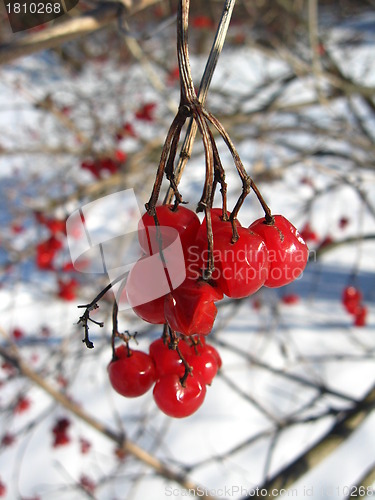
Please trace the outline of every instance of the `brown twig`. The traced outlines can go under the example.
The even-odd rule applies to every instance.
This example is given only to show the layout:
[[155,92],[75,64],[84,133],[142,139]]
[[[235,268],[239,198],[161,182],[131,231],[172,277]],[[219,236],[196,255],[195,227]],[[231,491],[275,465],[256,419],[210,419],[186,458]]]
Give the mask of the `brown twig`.
[[[135,443],[127,439],[124,435],[113,430],[103,423],[93,417],[89,414],[79,405],[75,403],[64,394],[58,391],[50,385],[46,378],[31,369],[29,363],[24,362],[20,356],[0,345],[0,355],[18,369],[21,374],[32,382],[46,393],[54,400],[88,425],[117,444],[121,452],[131,455],[144,464],[166,479],[174,481],[185,489],[197,492],[204,489],[198,490],[198,485],[188,479],[184,473],[180,473],[173,470],[153,455],[149,453]],[[207,500],[213,500],[213,497],[209,495],[198,496]]]

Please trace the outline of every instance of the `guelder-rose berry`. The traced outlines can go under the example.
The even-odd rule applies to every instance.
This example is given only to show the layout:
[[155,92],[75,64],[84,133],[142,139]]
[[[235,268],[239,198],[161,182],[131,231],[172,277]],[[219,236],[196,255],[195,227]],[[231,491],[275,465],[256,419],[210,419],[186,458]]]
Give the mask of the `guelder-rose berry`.
[[167,321],[172,330],[176,331],[188,336],[196,334],[207,335],[212,329],[217,313],[215,302],[222,299],[223,295],[219,289],[204,281],[198,280],[186,279],[184,283],[170,293],[165,299],[164,312]]
[[264,285],[271,288],[283,286],[293,281],[300,276],[306,266],[308,258],[308,248],[304,240],[298,231],[286,218],[281,215],[274,215],[272,223],[267,223],[265,218],[261,218],[252,223],[248,229],[260,235],[264,240],[268,250],[269,262],[269,273]]
[[354,325],[358,327],[362,327],[366,325],[367,313],[367,307],[363,306],[364,305],[359,305],[356,310],[354,314]]
[[[163,249],[172,244],[176,237],[168,228],[172,228],[176,230],[180,238],[182,247],[185,253],[188,247],[194,243],[200,224],[198,216],[191,210],[181,205],[174,209],[174,204],[156,206],[156,213],[159,223]],[[138,236],[140,245],[143,251],[152,255],[159,252],[159,246],[154,218],[146,213],[143,215],[138,227]]]
[[355,314],[357,309],[360,304],[362,299],[362,295],[361,291],[357,288],[353,286],[348,286],[343,289],[342,295],[342,303],[347,311],[347,312],[351,314]]
[[1,481],[1,480],[0,478],[0,497],[5,497],[6,493],[7,493],[7,489],[5,484]]
[[[182,360],[175,349],[169,348],[168,344],[164,342],[163,338],[159,338],[151,343],[149,349],[149,353],[155,364],[156,376],[158,378],[170,374],[178,374],[181,378],[184,374],[185,370]],[[180,351],[184,357],[190,352],[190,348],[184,341],[180,341],[178,344]]]
[[112,387],[120,394],[127,397],[137,397],[142,395],[148,391],[155,381],[156,376],[154,362],[148,354],[141,351],[127,349],[126,345],[122,345],[115,349],[115,358],[109,364],[107,368]]
[[256,292],[265,282],[268,276],[269,270],[268,251],[266,245],[261,236],[245,228],[237,227],[239,239],[234,243],[232,243],[232,230],[231,223],[216,232],[214,242],[214,260],[215,270],[212,276],[218,286],[225,295],[232,298],[244,298]]
[[195,355],[199,355],[203,353],[203,352],[207,352],[211,354],[214,358],[218,367],[218,369],[220,369],[222,365],[222,360],[220,355],[216,348],[210,344],[206,343],[205,337],[202,335],[203,336],[199,336],[199,342],[197,342],[189,346],[189,352],[187,353],[187,357],[191,356],[194,352]]
[[201,353],[195,353],[185,359],[189,365],[193,370],[193,375],[199,374],[203,382],[207,385],[211,385],[213,379],[216,375],[218,370],[218,364],[216,360],[215,356],[206,349],[202,349]]
[[290,293],[292,294],[287,294],[282,296],[281,300],[284,304],[291,305],[297,304],[300,300],[300,296],[298,294]]
[[[166,321],[164,315],[164,303],[165,295],[163,295],[147,302],[145,302],[145,286],[150,278],[150,276],[146,276],[147,269],[144,268],[143,263],[146,260],[142,257],[132,268],[128,276],[126,284],[126,290],[127,298],[134,311],[140,318],[149,323],[154,324],[164,324]],[[158,290],[155,289],[156,295],[160,289],[160,284],[158,284]],[[154,282],[151,286],[155,287]]]
[[[223,221],[223,213],[222,208],[211,208],[211,225],[214,238],[215,238],[215,233],[222,228],[227,226],[231,227],[231,222],[229,221],[229,217],[232,213],[227,211],[228,220]],[[208,247],[207,236],[207,221],[205,216],[199,229],[197,233],[196,244],[201,246],[205,249],[209,248]],[[236,223],[237,227],[241,226],[240,222],[237,219]]]
[[202,404],[204,400],[206,392],[206,386],[199,375],[188,376],[183,387],[179,376],[175,374],[162,376],[156,383],[153,392],[154,399],[160,410],[170,417],[181,418],[189,416],[195,412]]

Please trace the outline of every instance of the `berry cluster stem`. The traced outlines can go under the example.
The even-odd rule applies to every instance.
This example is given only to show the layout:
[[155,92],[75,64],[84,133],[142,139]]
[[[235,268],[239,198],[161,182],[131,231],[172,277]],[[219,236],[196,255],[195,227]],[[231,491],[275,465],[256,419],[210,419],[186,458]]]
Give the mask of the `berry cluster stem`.
[[[154,185],[150,199],[145,206],[149,215],[155,217],[155,207],[158,200],[164,174],[168,179],[175,198],[175,208],[183,201],[177,187],[174,164],[182,128],[187,118],[191,117],[195,123],[201,135],[205,154],[205,180],[202,195],[197,206],[197,212],[204,211],[206,216],[207,230],[208,263],[203,278],[207,280],[211,278],[214,268],[211,211],[217,185],[220,184],[221,189],[223,213],[223,220],[228,220],[227,207],[227,185],[225,181],[225,171],[222,165],[214,137],[210,129],[210,124],[217,130],[227,146],[233,158],[235,166],[242,182],[242,191],[231,213],[230,218],[233,233],[232,238],[233,244],[239,238],[236,225],[237,215],[247,195],[253,190],[265,212],[266,222],[273,223],[272,214],[255,183],[247,173],[233,143],[221,123],[210,113],[205,109],[203,103],[198,99],[192,78],[188,47],[188,24],[190,0],[179,0],[177,16],[177,54],[180,77],[180,102],[178,111],[169,130],[163,147]],[[226,5],[226,12],[231,11],[231,5]]]

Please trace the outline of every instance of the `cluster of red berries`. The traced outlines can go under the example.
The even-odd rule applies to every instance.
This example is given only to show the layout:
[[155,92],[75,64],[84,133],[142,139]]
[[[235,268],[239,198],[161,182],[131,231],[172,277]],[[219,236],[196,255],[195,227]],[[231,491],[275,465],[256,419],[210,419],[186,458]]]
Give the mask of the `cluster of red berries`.
[[65,445],[70,443],[70,438],[68,434],[68,430],[70,426],[70,421],[66,418],[59,418],[55,424],[52,429],[52,432],[54,437],[53,446],[54,448]]
[[[110,176],[116,174],[127,160],[128,156],[124,150],[117,146],[117,144],[127,137],[135,138],[139,137],[131,122],[125,122],[116,130],[114,136],[115,148],[111,156],[94,157],[86,158],[80,163],[81,169],[89,171],[95,179],[100,180],[106,176]],[[145,122],[153,122],[155,119],[154,115],[156,107],[156,102],[147,102],[140,107],[135,111],[133,119]]]
[[[47,216],[40,212],[34,214],[37,222],[48,230],[49,234],[48,238],[40,242],[36,247],[36,252],[35,261],[38,268],[42,271],[55,271],[64,274],[74,270],[72,263],[68,262],[61,265],[56,263],[57,258],[60,257],[64,250],[64,245],[66,234],[66,218],[60,219]],[[76,291],[79,284],[77,280],[72,277],[65,276],[57,279],[57,296],[62,299],[68,301],[74,300],[76,296]]]
[[367,311],[367,307],[363,304],[362,299],[362,295],[361,291],[357,288],[353,286],[348,286],[343,289],[342,295],[342,303],[345,307],[346,311],[354,317],[354,325],[357,326],[362,327],[366,325]]
[[[262,286],[279,287],[291,282],[301,274],[306,265],[308,257],[308,248],[295,227],[281,215],[274,216],[271,220],[259,219],[246,228],[235,220],[236,238],[227,212],[224,221],[222,209],[211,209],[211,224],[214,245],[209,252],[206,217],[201,224],[196,213],[181,205],[164,205],[156,207],[157,227],[154,218],[146,213],[139,222],[138,231],[139,242],[144,254],[130,271],[126,284],[126,296],[135,313],[145,321],[154,324],[164,324],[172,335],[170,343],[164,337],[151,343],[149,354],[130,349],[128,343],[117,348],[108,367],[109,378],[114,389],[124,396],[133,397],[143,394],[154,385],[153,393],[156,404],[167,415],[175,417],[186,417],[196,411],[203,402],[206,392],[206,385],[210,385],[221,364],[220,356],[214,348],[205,342],[205,337],[212,329],[217,313],[216,302],[227,296],[233,298],[245,298],[256,292]],[[155,299],[144,302],[146,286],[156,279],[152,267],[144,266],[151,255],[164,255],[164,270],[171,284],[175,254],[167,253],[178,236],[181,243],[185,278],[180,285]],[[210,276],[206,275],[211,256]]]
[[206,386],[211,384],[222,363],[219,353],[212,345],[207,344],[203,336],[192,338],[183,337],[175,346],[162,337],[150,343],[149,353],[129,348],[128,344],[123,344],[116,348],[114,357],[108,366],[108,372],[111,384],[118,393],[126,397],[137,397],[143,395],[154,385],[153,396],[158,408],[169,416],[177,418],[187,417],[196,411],[203,403],[206,393]]
[[[264,218],[258,219],[246,229],[236,220],[237,241],[233,242],[233,234],[231,221],[222,219],[222,209],[213,208],[211,212],[212,229],[214,246],[212,253],[214,268],[209,280],[200,278],[207,268],[209,253],[207,245],[207,224],[205,218],[201,224],[196,213],[183,206],[164,205],[156,207],[156,214],[160,225],[156,229],[154,218],[146,214],[142,217],[138,232],[140,245],[145,254],[134,266],[128,277],[126,288],[128,299],[135,313],[145,321],[155,324],[168,324],[172,330],[187,336],[197,334],[207,335],[212,329],[217,311],[215,304],[225,295],[232,298],[243,298],[252,295],[263,286],[270,287],[281,287],[293,281],[304,271],[308,257],[308,247],[294,226],[281,215],[274,216],[268,224]],[[144,292],[143,262],[149,256],[165,249],[171,244],[170,228],[176,230],[180,238],[185,261],[186,277],[182,284],[165,295],[145,303],[141,302]]]

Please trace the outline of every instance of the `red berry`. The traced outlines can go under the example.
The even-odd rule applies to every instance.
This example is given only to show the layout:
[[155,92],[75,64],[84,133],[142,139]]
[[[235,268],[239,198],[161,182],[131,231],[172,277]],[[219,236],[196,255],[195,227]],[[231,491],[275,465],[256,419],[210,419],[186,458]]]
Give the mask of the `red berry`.
[[49,270],[53,269],[53,262],[56,254],[59,249],[63,246],[60,240],[58,240],[55,236],[51,236],[49,239],[38,244],[36,248],[36,263],[39,268],[43,270]]
[[69,428],[71,423],[68,418],[63,417],[63,418],[58,419],[54,426],[52,430],[54,437],[53,447],[55,448],[59,446],[63,446],[69,444],[71,440],[67,432],[68,428]]
[[179,70],[178,66],[176,66],[170,70],[167,77],[167,83],[168,85],[172,85],[179,80],[180,75],[179,74]]
[[135,115],[136,119],[144,121],[153,122],[154,120],[154,111],[156,107],[156,103],[152,102],[145,104],[135,112]]
[[5,497],[6,493],[7,493],[7,489],[5,484],[0,480],[0,497]]
[[68,301],[74,300],[76,297],[76,289],[78,285],[78,283],[75,279],[71,279],[66,281],[60,280],[58,280],[58,287],[59,285],[58,296],[62,299]]
[[119,149],[117,149],[114,154],[115,154],[115,159],[121,163],[125,162],[127,159],[127,154],[123,151]]
[[65,220],[53,219],[47,219],[43,222],[53,235],[55,235],[59,233],[65,234],[66,232],[66,222]]
[[221,291],[206,282],[187,279],[184,283],[174,290],[166,297],[164,309],[165,317],[172,330],[177,331],[188,336],[196,334],[200,334],[207,335],[212,329],[217,313],[215,302],[222,299],[222,295]]
[[349,223],[350,221],[350,219],[349,218],[344,216],[345,217],[341,217],[338,224],[340,229],[345,229]]
[[120,394],[127,397],[137,397],[142,395],[150,389],[155,380],[155,367],[151,358],[148,354],[141,351],[133,350],[128,350],[124,344],[115,349],[116,358],[110,362],[107,369],[112,387]]
[[15,442],[16,438],[13,434],[7,433],[5,433],[2,438],[0,446],[6,447],[10,446]]
[[205,15],[198,15],[193,17],[191,22],[193,27],[199,29],[209,29],[213,28],[214,24],[211,18]]
[[264,283],[268,275],[269,264],[268,261],[268,252],[265,243],[261,237],[245,228],[237,227],[239,238],[235,243],[232,243],[232,228],[230,224],[215,232],[214,241],[214,258],[215,270],[212,276],[218,286],[225,295],[234,298],[241,298],[246,297],[256,292]]
[[[164,343],[164,339],[160,338],[151,343],[149,349],[150,355],[154,362],[156,373],[156,377],[159,378],[168,374],[176,374],[182,377],[185,371],[184,365],[176,350],[169,348],[168,344]],[[180,341],[178,345],[182,355],[185,356],[190,353],[189,347],[184,341]]]
[[[211,223],[213,235],[215,238],[215,233],[219,230],[224,227],[232,227],[229,219],[224,221],[222,217],[223,217],[223,213],[222,208],[211,208]],[[207,231],[207,221],[205,216],[201,225],[198,230],[196,239],[195,244],[202,248],[206,250],[208,248]],[[236,220],[236,227],[240,227],[242,225]],[[231,213],[227,211],[228,219]]]
[[190,355],[192,355],[192,353],[200,355],[204,352],[207,352],[211,354],[214,358],[216,362],[218,369],[220,369],[222,365],[222,362],[221,357],[217,349],[210,344],[207,344],[204,336],[200,336],[199,339],[200,342],[190,346]]
[[206,344],[206,351],[212,355],[215,359],[218,367],[218,371],[221,368],[222,364],[222,360],[220,355],[218,351],[211,345]]
[[14,413],[16,414],[20,414],[23,413],[29,409],[31,405],[31,400],[24,396],[20,396],[18,400],[14,409]]
[[269,260],[270,265],[268,277],[264,284],[266,287],[279,287],[287,284],[295,280],[303,271],[306,265],[308,258],[308,247],[298,231],[286,218],[281,215],[275,215],[273,224],[267,224],[264,218],[259,219],[250,225],[249,229],[260,235],[264,240],[268,250]]
[[[162,248],[164,249],[175,241],[177,235],[172,231],[168,230],[168,228],[176,229],[180,237],[182,246],[185,251],[188,247],[194,243],[200,224],[198,216],[191,210],[183,206],[179,205],[175,211],[172,205],[162,205],[155,208],[160,227],[160,231],[162,240]],[[155,227],[154,218],[147,214],[143,215],[138,227],[138,235],[141,248],[148,254],[152,255],[159,253],[159,243],[157,238],[158,232]]]
[[343,305],[349,314],[356,314],[357,309],[360,305],[362,299],[362,295],[361,291],[357,288],[353,286],[346,286],[342,292],[341,301]]
[[110,157],[106,157],[99,160],[99,171],[106,170],[111,174],[115,174],[118,170],[119,166],[118,163],[111,158]]
[[359,305],[356,310],[354,320],[354,325],[358,327],[362,327],[366,325],[367,313],[367,307],[363,306],[364,305]]
[[141,318],[145,321],[154,324],[162,324],[166,323],[164,312],[164,306],[165,296],[163,296],[147,303],[138,305],[133,307],[133,311]]
[[132,124],[128,122],[127,122],[123,124],[123,128],[124,134],[125,136],[129,136],[135,138],[137,137],[137,135],[134,128]]
[[181,418],[186,417],[194,413],[202,404],[204,400],[206,392],[206,387],[199,375],[188,376],[183,387],[181,383],[180,378],[177,374],[172,374],[161,377],[156,383],[153,392],[154,399],[159,409],[169,416],[176,418]]
[[127,299],[136,314],[145,321],[154,324],[162,324],[166,323],[164,312],[164,304],[165,296],[169,293],[170,287],[168,280],[168,276],[160,260],[155,263],[151,261],[146,257],[139,260],[132,268],[128,276],[126,284],[126,291]]
[[84,474],[82,474],[80,478],[80,484],[84,490],[85,490],[92,496],[95,494],[96,484],[93,480],[86,475]]
[[347,311],[347,312],[351,314],[355,314],[358,307],[362,299],[362,294],[360,290],[353,286],[345,287],[342,293],[342,303]]
[[201,352],[194,353],[187,357],[186,360],[189,365],[193,370],[193,375],[200,374],[203,382],[207,385],[211,385],[213,379],[217,373],[218,369],[218,364],[215,357],[213,353],[210,353],[208,349],[202,349]]
[[93,174],[95,178],[99,179],[101,176],[100,168],[100,164],[97,162],[93,160],[86,160],[81,162],[81,168],[89,171]]
[[12,333],[13,337],[15,340],[19,340],[23,338],[24,336],[24,335],[23,331],[19,328],[15,328]]
[[79,443],[80,441],[80,450],[82,454],[86,454],[90,451],[91,447],[91,442],[84,438],[80,438]]
[[281,299],[281,301],[285,304],[290,305],[297,304],[300,300],[300,299],[299,295],[295,294],[285,294]]
[[55,448],[60,446],[64,446],[70,443],[71,440],[69,436],[63,431],[62,431],[54,435],[54,441],[52,445]]
[[61,417],[63,418],[58,419],[52,430],[53,433],[56,434],[63,432],[67,432],[65,431],[70,427],[71,423],[69,419],[65,417]]
[[300,232],[300,234],[304,241],[317,242],[319,241],[319,239],[316,233],[313,231],[309,222],[307,222],[304,226]]
[[320,247],[323,247],[331,245],[333,242],[334,244],[334,238],[329,235],[327,235],[320,243]]

